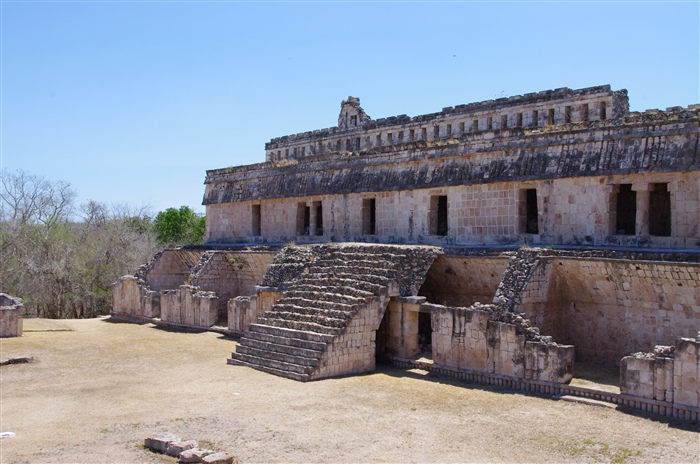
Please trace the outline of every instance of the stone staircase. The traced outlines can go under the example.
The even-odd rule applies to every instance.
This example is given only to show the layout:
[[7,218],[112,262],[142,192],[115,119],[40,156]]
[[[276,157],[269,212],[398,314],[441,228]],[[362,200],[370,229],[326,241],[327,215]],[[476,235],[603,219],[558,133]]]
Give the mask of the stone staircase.
[[[416,294],[430,266],[440,251],[432,247],[406,247],[381,245],[343,244],[339,245],[316,245],[305,251],[304,261],[300,263],[299,253],[291,253],[286,264],[284,255],[272,265],[269,274],[276,276],[274,282],[263,282],[283,289],[282,298],[245,332],[228,363],[247,366],[270,373],[302,381],[374,369],[374,336],[391,296]],[[292,269],[291,275],[279,278],[285,265]]]

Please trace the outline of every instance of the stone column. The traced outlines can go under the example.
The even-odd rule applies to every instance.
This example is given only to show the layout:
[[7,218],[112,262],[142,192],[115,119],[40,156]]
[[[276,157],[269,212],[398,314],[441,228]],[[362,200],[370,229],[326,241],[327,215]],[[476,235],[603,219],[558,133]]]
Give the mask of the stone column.
[[309,236],[315,236],[317,228],[317,210],[315,202],[306,203],[310,210],[309,218]]
[[648,183],[638,183],[632,185],[632,190],[636,192],[636,235],[643,236],[649,236],[649,191],[650,187]]

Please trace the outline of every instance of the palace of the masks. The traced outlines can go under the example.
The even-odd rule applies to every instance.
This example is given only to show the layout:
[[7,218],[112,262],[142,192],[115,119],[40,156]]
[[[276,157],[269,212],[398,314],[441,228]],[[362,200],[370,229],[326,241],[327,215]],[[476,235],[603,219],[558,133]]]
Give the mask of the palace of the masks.
[[[228,362],[303,381],[373,371],[377,363],[420,368],[462,379],[548,394],[586,396],[661,414],[696,420],[700,409],[700,288],[700,105],[630,113],[626,91],[603,86],[574,90],[565,88],[445,108],[432,114],[371,119],[354,96],[342,101],[337,126],[273,139],[267,143],[265,163],[206,171],[204,200],[207,222],[205,245],[165,250],[131,276],[123,276],[113,287],[113,316],[188,328],[216,330],[241,338]],[[620,367],[620,390],[608,392],[569,385],[578,364]]]

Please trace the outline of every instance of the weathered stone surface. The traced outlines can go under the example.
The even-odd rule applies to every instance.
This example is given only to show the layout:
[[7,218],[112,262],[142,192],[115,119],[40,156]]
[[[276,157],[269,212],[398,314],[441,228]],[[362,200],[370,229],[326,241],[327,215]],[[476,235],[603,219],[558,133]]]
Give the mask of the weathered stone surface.
[[154,435],[145,439],[145,447],[153,451],[165,454],[168,448],[172,443],[177,442],[181,442],[181,438],[173,434],[167,433],[163,433]]
[[179,456],[179,463],[201,463],[204,457],[214,453],[214,451],[212,450],[196,448],[186,450],[182,451]]
[[21,299],[0,292],[0,337],[17,337],[22,336],[23,330],[23,317],[24,307]]
[[208,464],[237,464],[238,460],[232,455],[226,452],[220,452],[212,454],[203,457],[201,462]]
[[198,442],[195,440],[188,440],[186,441],[175,441],[171,443],[167,446],[166,454],[170,455],[178,458],[183,451],[192,449],[198,447]]

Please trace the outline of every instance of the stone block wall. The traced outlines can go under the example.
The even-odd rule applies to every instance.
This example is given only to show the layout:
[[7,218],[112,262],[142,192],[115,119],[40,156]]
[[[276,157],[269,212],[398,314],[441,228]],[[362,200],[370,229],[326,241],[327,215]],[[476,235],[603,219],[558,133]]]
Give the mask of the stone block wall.
[[696,263],[646,261],[640,260],[576,258],[571,254],[569,257],[543,259],[531,277],[515,309],[528,315],[543,331],[559,342],[576,346],[577,360],[599,362],[618,365],[621,358],[633,352],[652,350],[655,345],[669,345],[677,336],[686,337],[693,336],[700,327],[700,270]]
[[356,374],[375,371],[376,363],[376,338],[380,323],[389,302],[388,293],[376,298],[371,303],[365,306],[361,312],[352,318],[343,333],[335,337],[330,345],[323,354],[318,369],[311,375],[311,380],[314,380],[341,375]]
[[676,341],[675,348],[673,377],[674,381],[674,404],[690,406],[697,408],[700,407],[700,339],[681,338]]
[[160,317],[160,293],[150,289],[138,281],[135,276],[122,276],[112,285],[112,314],[136,315],[151,318]]
[[638,354],[624,357],[621,361],[620,389],[622,393],[634,396],[668,402],[672,403],[674,394],[674,359],[670,357],[645,356]]
[[700,338],[678,338],[673,346],[658,346],[653,352],[645,353],[637,353],[623,358],[621,365],[621,392],[628,395],[670,403],[676,408],[692,411],[696,413],[700,412]]
[[278,291],[272,287],[256,287],[257,294],[250,296],[241,296],[228,300],[228,329],[235,332],[244,332],[254,323],[267,312],[271,310],[273,305],[282,298],[283,293]]
[[525,335],[519,333],[518,325],[491,320],[493,310],[477,305],[471,308],[455,308],[436,305],[425,305],[430,307],[432,314],[433,340],[433,358],[436,365],[440,365],[506,375],[510,376],[564,383],[573,378],[574,347],[536,341],[527,341]]
[[186,285],[182,285],[176,290],[167,290],[161,291],[161,321],[166,322],[194,327],[208,328],[216,324],[217,320],[218,306],[218,298],[214,293],[201,291],[196,287]]
[[18,337],[23,335],[23,315],[24,307],[21,299],[0,292],[0,337]]
[[424,284],[419,291],[419,295],[426,297],[428,302],[455,307],[468,307],[477,302],[486,304],[492,301],[509,260],[508,256],[499,253],[491,256],[449,256],[445,255],[438,257],[429,270]]
[[162,252],[150,266],[145,276],[145,280],[150,289],[156,291],[172,289],[177,289],[181,285],[190,283],[189,280],[191,271],[199,261],[204,252],[200,251],[180,249],[169,249]]

